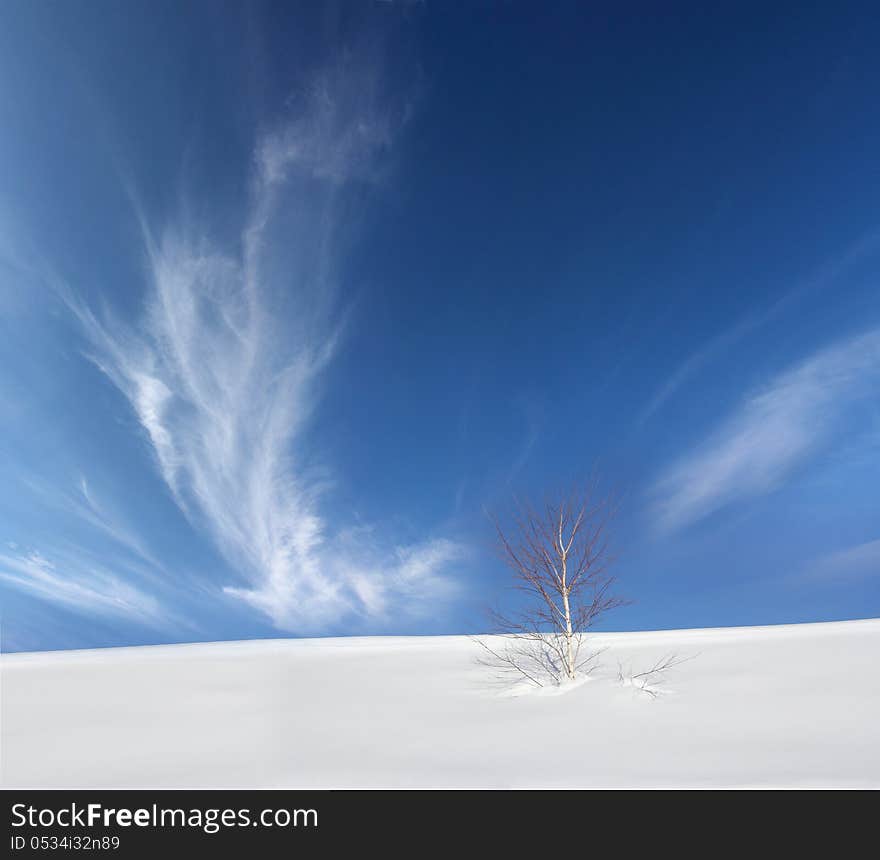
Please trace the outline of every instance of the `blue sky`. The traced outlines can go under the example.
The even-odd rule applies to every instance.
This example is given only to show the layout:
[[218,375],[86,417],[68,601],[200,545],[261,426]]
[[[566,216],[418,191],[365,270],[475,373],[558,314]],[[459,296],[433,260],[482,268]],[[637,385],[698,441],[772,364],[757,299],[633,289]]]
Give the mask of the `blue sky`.
[[623,501],[615,533],[620,590],[636,602],[604,622],[617,629],[800,622],[880,615],[880,207],[880,117],[876,109],[880,20],[866,7],[745,4],[719,11],[697,4],[598,9],[594,4],[151,4],[10,2],[0,12],[0,601],[5,651],[292,635],[475,632],[506,586],[485,511],[505,512],[513,495],[539,496],[598,470]]

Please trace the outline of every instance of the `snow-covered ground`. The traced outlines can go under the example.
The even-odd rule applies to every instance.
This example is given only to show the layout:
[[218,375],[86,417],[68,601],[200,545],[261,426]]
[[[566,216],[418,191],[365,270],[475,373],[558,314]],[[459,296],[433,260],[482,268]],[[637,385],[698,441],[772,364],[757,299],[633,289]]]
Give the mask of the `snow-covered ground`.
[[[2,782],[4,786],[233,787],[880,786],[880,619],[826,624],[595,635],[594,644],[608,649],[592,679],[559,695],[505,695],[486,683],[486,671],[473,662],[479,650],[465,637],[276,640],[2,656]],[[665,694],[654,698],[617,682],[618,660],[639,672],[669,652],[695,657],[668,674]]]

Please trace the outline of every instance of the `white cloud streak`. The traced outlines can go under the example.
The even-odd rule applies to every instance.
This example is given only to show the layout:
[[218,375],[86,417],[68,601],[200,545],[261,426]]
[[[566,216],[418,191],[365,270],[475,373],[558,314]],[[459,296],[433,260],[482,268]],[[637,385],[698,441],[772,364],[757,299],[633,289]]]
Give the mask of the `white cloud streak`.
[[36,551],[0,553],[0,579],[23,591],[81,613],[120,617],[157,627],[166,626],[170,617],[156,598],[131,584],[126,577],[122,577],[97,564],[90,564],[79,557],[68,557],[58,560],[50,560]]
[[[7,542],[7,551],[0,552],[0,579],[20,590],[83,615],[117,616],[162,629],[198,628],[169,605],[168,572],[152,553],[143,538],[114,510],[100,499],[84,476],[69,488],[28,475],[19,477],[20,487],[46,511],[68,516],[54,522],[53,535],[40,540],[40,549],[22,547],[17,542]],[[103,538],[105,543],[95,543],[95,537]],[[164,600],[157,597],[156,592],[164,594]],[[85,525],[88,535],[81,534]]]
[[763,389],[753,394],[701,445],[669,468],[652,489],[654,519],[659,530],[670,533],[708,516],[733,502],[772,491],[827,438],[848,405],[863,396],[876,391],[880,382],[880,329],[875,329],[821,351],[794,367],[780,374]]
[[319,507],[326,487],[309,467],[304,437],[318,398],[323,373],[336,351],[340,336],[336,301],[340,239],[346,217],[345,192],[353,184],[373,179],[399,119],[383,108],[378,78],[368,70],[352,68],[350,57],[313,87],[300,114],[263,136],[256,147],[251,194],[239,241],[224,246],[205,237],[206,230],[192,223],[169,225],[157,239],[145,228],[150,283],[146,311],[140,326],[128,327],[69,301],[90,342],[90,357],[126,397],[148,437],[158,469],[180,508],[197,527],[205,530],[233,569],[244,577],[246,585],[228,585],[223,591],[266,614],[281,629],[297,632],[316,631],[350,614],[374,617],[388,613],[393,603],[430,599],[440,591],[440,570],[459,555],[453,543],[438,541],[387,551],[382,559],[364,563],[365,549],[341,545]]
[[821,583],[851,582],[873,578],[880,578],[880,539],[853,546],[825,555],[807,568],[798,578],[802,582]]
[[846,250],[842,256],[821,268],[811,279],[789,290],[765,309],[750,314],[727,330],[711,339],[701,348],[687,358],[659,387],[637,419],[639,424],[644,424],[668,402],[695,375],[750,334],[778,318],[793,305],[809,296],[826,290],[840,281],[841,277],[860,264],[876,255],[880,246],[880,232],[874,230],[864,236]]
[[112,541],[117,547],[127,552],[129,556],[140,560],[147,568],[151,568],[157,578],[163,574],[162,565],[150,550],[145,540],[123,517],[116,506],[109,505],[106,499],[102,499],[84,475],[79,477],[75,487],[66,488],[58,482],[49,483],[31,475],[19,477],[20,484],[34,499],[50,510],[66,513]]

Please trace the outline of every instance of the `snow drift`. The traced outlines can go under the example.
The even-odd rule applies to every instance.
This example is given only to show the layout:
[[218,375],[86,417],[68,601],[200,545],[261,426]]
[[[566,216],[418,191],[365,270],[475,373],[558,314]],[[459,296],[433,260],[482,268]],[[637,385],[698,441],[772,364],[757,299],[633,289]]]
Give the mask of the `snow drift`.
[[[474,663],[479,648],[466,637],[404,637],[259,641],[7,655],[2,656],[2,784],[7,787],[383,787],[880,786],[880,619],[839,623],[594,635],[591,644],[607,649],[591,679],[557,695],[513,695],[490,684],[485,669]],[[618,681],[618,661],[638,672],[668,653],[694,657],[667,675],[662,694],[654,698]]]

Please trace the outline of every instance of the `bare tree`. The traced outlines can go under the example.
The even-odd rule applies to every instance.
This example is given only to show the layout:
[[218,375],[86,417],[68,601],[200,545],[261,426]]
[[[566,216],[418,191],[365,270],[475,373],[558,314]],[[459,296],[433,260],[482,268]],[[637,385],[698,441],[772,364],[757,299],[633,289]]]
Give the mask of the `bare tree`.
[[514,574],[514,587],[526,595],[525,608],[515,614],[491,613],[496,639],[476,639],[487,654],[481,662],[497,669],[506,670],[538,686],[562,683],[592,670],[597,653],[584,653],[585,633],[602,614],[626,602],[610,592],[615,578],[607,573],[610,562],[608,532],[615,509],[609,498],[599,494],[595,480],[583,491],[573,493],[556,502],[546,503],[540,510],[519,504],[508,527],[494,519],[501,556]]
[[634,672],[631,665],[626,667],[618,660],[618,682],[635,690],[646,694],[652,698],[656,698],[664,691],[663,687],[666,682],[666,673],[683,663],[696,658],[699,654],[685,657],[672,653],[661,657],[654,662],[651,667],[641,672]]

